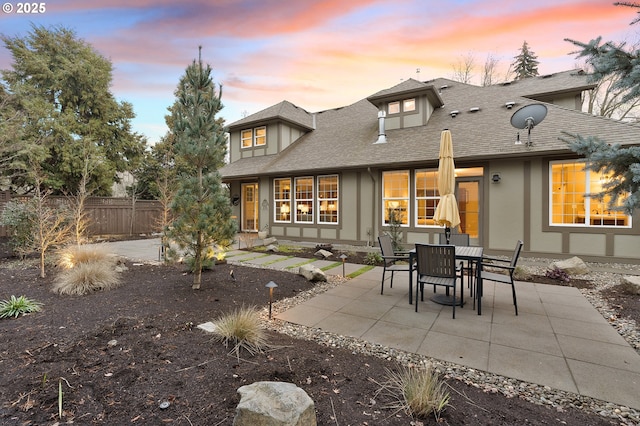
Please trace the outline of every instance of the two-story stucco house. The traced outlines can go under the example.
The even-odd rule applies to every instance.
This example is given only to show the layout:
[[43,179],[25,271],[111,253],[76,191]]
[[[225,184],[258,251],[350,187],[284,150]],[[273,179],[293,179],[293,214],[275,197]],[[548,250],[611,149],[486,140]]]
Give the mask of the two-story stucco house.
[[[640,262],[640,218],[607,209],[607,205],[588,195],[599,191],[605,177],[585,169],[585,160],[576,156],[561,138],[565,132],[597,136],[609,142],[625,145],[640,144],[640,126],[581,113],[581,93],[593,88],[582,71],[576,70],[484,87],[473,86],[442,78],[424,82],[410,79],[345,107],[312,113],[285,101],[230,124],[230,162],[220,171],[230,190],[241,231],[248,232],[268,228],[270,235],[283,239],[373,246],[388,224],[390,208],[401,218],[403,241],[409,246],[417,242],[436,242],[443,228],[434,224],[433,213],[438,202],[437,175],[439,147],[442,129],[451,130],[456,167],[456,193],[462,221],[459,232],[470,233],[472,244],[482,245],[487,253],[510,254],[517,239],[523,239],[525,255],[562,257],[578,255],[587,260],[616,260]],[[547,110],[545,118],[532,129],[529,142],[527,131],[514,128],[510,119],[516,111],[529,104],[543,104]]]

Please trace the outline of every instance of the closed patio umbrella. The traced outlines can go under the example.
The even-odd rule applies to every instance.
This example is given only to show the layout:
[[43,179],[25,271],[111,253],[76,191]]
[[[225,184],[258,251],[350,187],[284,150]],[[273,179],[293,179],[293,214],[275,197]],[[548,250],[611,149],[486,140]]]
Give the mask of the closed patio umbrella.
[[460,223],[460,218],[457,201],[454,194],[455,188],[455,166],[453,156],[453,148],[451,132],[446,128],[441,134],[441,139],[439,156],[438,179],[438,187],[440,198],[434,214],[434,220],[437,224],[445,226],[445,232],[447,244],[449,244],[450,239],[451,229],[457,227]]

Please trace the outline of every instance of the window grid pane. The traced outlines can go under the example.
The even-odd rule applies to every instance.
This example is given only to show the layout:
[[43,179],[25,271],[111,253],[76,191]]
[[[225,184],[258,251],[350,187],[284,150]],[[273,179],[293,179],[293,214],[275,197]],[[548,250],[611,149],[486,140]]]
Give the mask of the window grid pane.
[[440,198],[437,186],[437,171],[423,171],[417,170],[415,179],[416,183],[415,187],[416,209],[416,226],[436,226],[435,222],[433,219],[436,207]]
[[303,177],[299,178],[295,178],[295,199],[296,211],[295,222],[306,223],[313,223],[314,212],[313,211],[314,200],[313,195],[313,177]]
[[412,99],[407,99],[403,101],[403,111],[406,112],[414,111],[416,109],[415,98],[410,98]]
[[334,175],[330,176],[318,176],[318,223],[329,223],[334,224],[338,223],[338,175]]
[[241,133],[241,144],[242,148],[247,148],[252,146],[253,140],[253,131],[251,130],[243,130]]
[[255,146],[261,146],[266,145],[266,127],[262,126],[264,127],[259,127],[255,129],[255,140],[254,142]]
[[395,214],[397,219],[401,225],[408,225],[409,221],[408,209],[409,203],[409,171],[396,171],[392,172],[383,172],[383,208],[384,214],[383,225],[389,225],[390,221],[390,215]]
[[278,179],[274,179],[274,222],[291,222],[291,179],[287,178],[280,178]]

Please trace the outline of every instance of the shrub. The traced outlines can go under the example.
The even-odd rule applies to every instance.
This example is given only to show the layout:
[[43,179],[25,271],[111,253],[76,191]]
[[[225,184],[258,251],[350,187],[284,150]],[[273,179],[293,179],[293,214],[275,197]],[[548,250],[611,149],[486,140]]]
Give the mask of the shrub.
[[95,291],[112,289],[120,286],[120,278],[119,274],[114,267],[113,262],[109,261],[92,261],[94,262],[80,263],[69,269],[63,270],[54,280],[52,291],[62,294],[73,295],[84,295]]
[[66,269],[70,269],[77,265],[85,263],[90,263],[99,262],[97,263],[111,262],[112,259],[110,254],[104,246],[93,244],[89,245],[70,245],[61,250],[58,254],[59,258],[58,265]]
[[365,258],[365,263],[369,265],[377,265],[382,263],[383,259],[380,253],[376,252],[368,252]]
[[376,394],[384,392],[393,398],[397,402],[388,408],[394,408],[400,410],[404,410],[411,415],[418,417],[426,417],[432,413],[437,420],[441,412],[445,409],[449,402],[450,398],[449,394],[445,389],[445,384],[439,377],[437,373],[431,365],[424,369],[404,367],[399,371],[386,370],[386,380]]
[[0,301],[0,318],[8,318],[13,317],[17,318],[18,316],[33,312],[37,312],[41,310],[42,304],[31,300],[23,296],[16,298],[13,294],[9,300]]
[[232,312],[221,316],[212,322],[215,326],[214,339],[223,343],[227,348],[231,343],[233,346],[229,354],[234,353],[238,359],[240,356],[240,350],[244,349],[251,355],[262,352],[268,346],[265,333],[261,324],[259,312],[256,307],[244,307],[243,307]]
[[563,282],[567,283],[570,282],[570,278],[568,273],[565,271],[556,267],[553,267],[555,268],[546,271],[545,276],[552,279]]
[[402,220],[401,213],[399,213],[397,209],[389,208],[388,211],[388,228],[387,234],[391,237],[393,249],[395,251],[402,251],[403,249],[401,242],[402,242],[402,228],[401,230]]
[[30,201],[11,201],[6,204],[0,217],[0,223],[8,228],[10,243],[12,250],[16,256],[23,257],[35,251],[35,243],[33,237],[35,229],[36,216],[34,203],[31,199]]

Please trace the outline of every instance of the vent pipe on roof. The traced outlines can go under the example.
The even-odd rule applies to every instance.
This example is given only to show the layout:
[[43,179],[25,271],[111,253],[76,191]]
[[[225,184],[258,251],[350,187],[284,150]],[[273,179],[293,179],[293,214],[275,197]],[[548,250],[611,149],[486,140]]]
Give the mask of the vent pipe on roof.
[[379,111],[378,113],[379,129],[379,133],[378,140],[374,143],[378,144],[379,143],[386,143],[385,124],[385,119],[386,115],[385,111]]

